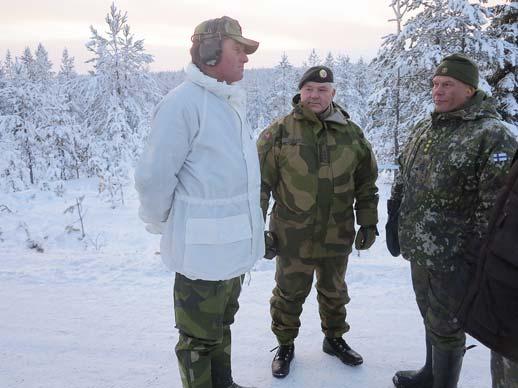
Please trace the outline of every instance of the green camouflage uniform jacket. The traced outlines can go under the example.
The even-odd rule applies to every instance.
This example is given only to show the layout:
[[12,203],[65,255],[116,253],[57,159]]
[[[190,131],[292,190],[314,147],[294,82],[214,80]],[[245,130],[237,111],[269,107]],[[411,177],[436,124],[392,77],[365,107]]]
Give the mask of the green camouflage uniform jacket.
[[465,251],[468,240],[481,238],[487,227],[489,211],[495,201],[497,191],[503,186],[517,142],[500,119],[493,102],[480,90],[462,109],[445,113],[432,113],[431,118],[418,123],[399,159],[400,170],[396,177],[392,190],[392,199],[400,203],[399,226],[399,241],[403,257],[433,270],[446,271],[455,271],[458,258]]
[[335,257],[349,254],[354,237],[354,223],[353,204],[358,225],[376,225],[378,196],[376,187],[377,167],[370,145],[357,125],[350,121],[347,113],[333,102],[331,114],[321,121],[314,112],[300,104],[300,95],[296,95],[293,100],[294,108],[291,113],[275,122],[261,133],[258,143],[261,172],[261,205],[265,219],[271,193],[275,201],[270,219],[270,229],[276,233],[279,241],[279,255],[287,257],[312,258]]

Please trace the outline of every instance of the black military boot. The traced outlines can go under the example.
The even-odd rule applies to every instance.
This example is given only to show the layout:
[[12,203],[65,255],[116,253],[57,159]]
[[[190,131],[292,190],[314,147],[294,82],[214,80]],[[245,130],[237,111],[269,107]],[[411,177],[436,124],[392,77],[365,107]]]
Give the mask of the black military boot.
[[434,346],[433,347],[432,354],[433,362],[432,360],[433,374],[433,388],[457,388],[458,379],[459,380],[463,357],[465,352],[464,347],[448,351],[441,350]]
[[343,363],[349,365],[354,366],[362,364],[363,362],[361,355],[356,352],[346,343],[344,339],[340,337],[336,338],[331,338],[325,337],[323,343],[323,351],[328,354],[338,357]]
[[272,362],[272,375],[277,378],[282,378],[286,377],[289,373],[290,369],[290,364],[294,357],[294,344],[289,344],[287,345],[279,345],[276,353]]
[[426,336],[426,359],[425,364],[420,370],[414,371],[409,370],[405,371],[397,371],[394,376],[392,380],[396,388],[433,388],[432,360],[432,347],[431,342],[428,336]]

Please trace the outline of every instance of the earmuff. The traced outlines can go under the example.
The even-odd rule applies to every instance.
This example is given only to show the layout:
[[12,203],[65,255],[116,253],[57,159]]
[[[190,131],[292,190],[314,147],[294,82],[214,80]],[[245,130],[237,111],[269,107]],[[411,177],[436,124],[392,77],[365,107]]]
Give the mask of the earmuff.
[[207,32],[194,36],[193,39],[198,39],[200,43],[199,48],[199,52],[200,60],[205,64],[209,66],[216,66],[220,60],[222,49],[223,36],[220,31],[221,27],[221,19],[213,19],[208,22],[207,28]]

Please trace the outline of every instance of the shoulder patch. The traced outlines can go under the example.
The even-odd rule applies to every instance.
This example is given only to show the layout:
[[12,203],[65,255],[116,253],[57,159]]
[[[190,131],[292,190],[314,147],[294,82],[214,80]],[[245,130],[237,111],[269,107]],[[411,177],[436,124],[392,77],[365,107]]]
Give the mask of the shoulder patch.
[[260,135],[257,141],[257,147],[259,151],[260,152],[264,152],[268,150],[272,147],[273,143],[273,137],[272,129],[270,128],[266,128],[268,129],[263,130]]
[[493,162],[498,163],[503,163],[507,162],[510,158],[510,157],[507,153],[503,152],[500,152],[492,154],[491,158]]

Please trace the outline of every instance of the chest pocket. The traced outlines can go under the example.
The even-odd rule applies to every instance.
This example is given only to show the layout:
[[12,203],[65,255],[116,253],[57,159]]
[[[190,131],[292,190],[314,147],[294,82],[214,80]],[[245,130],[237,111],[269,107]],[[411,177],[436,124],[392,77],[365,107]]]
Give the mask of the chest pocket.
[[460,200],[465,192],[477,189],[477,178],[474,171],[474,164],[476,160],[476,156],[470,154],[470,150],[461,144],[456,145],[443,148],[431,157],[430,176],[432,184],[432,190],[437,191],[441,191],[443,196],[448,198]]
[[305,175],[312,171],[311,165],[314,164],[315,154],[314,146],[311,145],[301,138],[291,137],[281,138],[281,147],[279,157],[279,166],[282,172],[283,170],[290,174],[296,174]]

